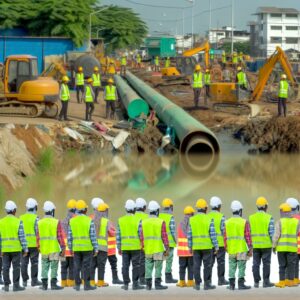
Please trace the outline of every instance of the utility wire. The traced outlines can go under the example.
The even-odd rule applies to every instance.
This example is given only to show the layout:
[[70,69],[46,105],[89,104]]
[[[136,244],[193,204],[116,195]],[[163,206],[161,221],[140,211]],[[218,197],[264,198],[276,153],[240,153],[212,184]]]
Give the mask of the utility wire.
[[186,9],[191,7],[189,6],[167,6],[161,5],[145,4],[141,3],[131,0],[123,0],[129,3],[138,5],[143,6],[157,8],[161,8],[178,9]]

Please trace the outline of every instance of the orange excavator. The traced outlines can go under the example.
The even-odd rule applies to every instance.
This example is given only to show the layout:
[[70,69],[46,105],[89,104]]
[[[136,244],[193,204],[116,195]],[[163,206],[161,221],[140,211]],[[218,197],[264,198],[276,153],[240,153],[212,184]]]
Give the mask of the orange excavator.
[[209,59],[210,45],[208,41],[205,42],[205,43],[198,47],[188,50],[184,51],[183,54],[184,57],[190,57],[197,54],[201,52],[204,52],[205,62],[206,67],[210,66],[209,65]]

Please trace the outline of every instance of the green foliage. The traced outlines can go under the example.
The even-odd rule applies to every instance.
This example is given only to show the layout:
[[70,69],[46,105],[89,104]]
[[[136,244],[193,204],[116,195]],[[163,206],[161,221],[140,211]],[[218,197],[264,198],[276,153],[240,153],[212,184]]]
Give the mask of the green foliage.
[[43,150],[40,155],[38,159],[37,167],[38,169],[41,173],[48,172],[53,168],[54,164],[54,151],[52,148],[48,148],[44,150]]
[[[242,52],[247,55],[248,54],[250,53],[250,42],[237,42],[235,43],[234,44],[234,50],[239,53]],[[231,51],[231,44],[229,41],[228,43],[224,43],[220,49],[225,50],[226,53],[230,53]]]

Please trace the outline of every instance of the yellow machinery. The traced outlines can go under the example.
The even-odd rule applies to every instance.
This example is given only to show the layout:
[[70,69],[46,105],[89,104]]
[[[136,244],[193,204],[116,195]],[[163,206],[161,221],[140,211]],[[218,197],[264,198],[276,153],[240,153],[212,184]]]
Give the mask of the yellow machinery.
[[3,73],[4,94],[0,96],[0,114],[7,115],[12,115],[33,117],[37,117],[43,114],[49,117],[56,117],[58,113],[58,107],[57,102],[59,94],[59,83],[51,78],[38,76],[38,69],[37,58],[29,55],[14,55],[6,58]]
[[207,68],[209,65],[209,59],[210,45],[208,41],[205,42],[205,43],[198,47],[188,50],[186,50],[183,54],[184,57],[189,57],[197,54],[201,52],[204,52],[205,58],[205,64]]

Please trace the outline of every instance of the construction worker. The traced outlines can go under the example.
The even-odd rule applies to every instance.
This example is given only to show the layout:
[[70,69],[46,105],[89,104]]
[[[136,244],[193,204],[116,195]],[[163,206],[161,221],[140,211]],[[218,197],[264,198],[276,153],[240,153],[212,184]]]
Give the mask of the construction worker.
[[124,284],[121,289],[128,290],[128,286],[130,282],[129,272],[130,264],[132,262],[132,290],[139,290],[145,288],[139,284],[139,266],[141,247],[141,243],[139,237],[139,228],[140,220],[135,215],[135,208],[136,210],[135,202],[130,199],[126,201],[125,207],[126,215],[118,219],[117,234],[117,245],[119,253],[122,257],[122,272]]
[[94,197],[91,201],[91,205],[93,209],[93,213],[94,214],[90,215],[90,217],[93,221],[95,217],[98,213],[99,215],[98,207],[99,205],[104,203],[104,200],[100,198],[95,197],[95,199]]
[[[289,198],[285,201],[291,206],[292,211],[291,213],[293,218],[300,220],[299,207],[299,202],[297,199],[293,198]],[[295,270],[294,283],[298,285],[299,283],[300,285],[299,274],[299,268],[300,250],[300,238],[298,235],[297,246],[297,254],[298,254],[296,259]]]
[[70,223],[71,218],[75,217],[76,209],[76,200],[72,199],[70,199],[67,203],[67,216],[62,221],[63,235],[66,247],[65,254],[65,259],[61,261],[61,286],[64,287],[74,287],[75,283],[74,278],[74,259],[72,251],[68,248],[67,241],[67,236],[68,230]]
[[100,91],[101,85],[101,77],[99,71],[99,69],[96,65],[94,68],[94,73],[92,75],[93,82],[92,84],[95,97],[94,99],[95,103],[98,103],[98,96]]
[[243,52],[240,52],[238,58],[238,60],[241,64],[243,61]]
[[205,91],[205,103],[207,106],[207,99],[210,98],[210,91],[211,77],[210,70],[208,69],[206,69],[204,77]]
[[159,72],[160,70],[160,63],[159,56],[156,56],[154,60],[154,70],[155,72]]
[[127,63],[127,59],[125,54],[123,54],[121,58],[121,66],[120,75],[121,75],[125,76],[126,74]]
[[110,58],[109,63],[107,70],[107,74],[110,76],[114,76],[116,73],[116,68],[115,63],[113,59],[111,59]]
[[70,93],[68,85],[69,80],[68,76],[63,76],[62,79],[62,83],[60,87],[60,98],[62,106],[59,114],[59,118],[60,122],[63,118],[66,122],[67,121],[69,120],[67,116],[68,110],[68,104],[70,100]]
[[148,207],[149,213],[149,217],[143,220],[140,224],[140,238],[145,254],[145,269],[146,289],[151,291],[152,287],[152,275],[154,267],[155,269],[155,290],[163,290],[169,288],[161,284],[162,280],[161,278],[162,274],[163,260],[168,257],[169,247],[169,243],[165,221],[159,218],[160,205],[155,201],[150,201]]
[[238,70],[236,80],[239,88],[244,89],[242,90],[247,90],[247,78],[246,74],[242,69],[239,65],[239,67],[237,67],[237,72]]
[[[148,216],[145,212],[147,207],[147,203],[146,203],[145,199],[141,198],[137,198],[135,202],[136,206],[136,211],[135,216],[141,221],[148,218]],[[146,284],[145,277],[145,255],[144,250],[141,250],[140,261],[139,277],[139,281],[141,285],[145,285]]]
[[189,226],[188,231],[188,245],[190,250],[193,255],[193,266],[195,282],[194,289],[196,290],[200,290],[200,285],[202,281],[201,276],[201,266],[203,261],[204,269],[204,290],[209,290],[217,288],[213,285],[211,285],[211,268],[213,251],[217,255],[219,249],[214,223],[214,221],[207,215],[207,211],[208,207],[206,200],[202,199],[199,199],[196,204],[197,214],[190,218]]
[[115,111],[116,109],[115,105],[116,101],[118,98],[117,93],[117,89],[112,78],[109,78],[108,81],[108,85],[105,87],[104,92],[104,100],[106,104],[106,119],[110,118],[113,119],[115,118]]
[[0,220],[0,255],[3,260],[3,273],[4,285],[3,290],[8,293],[9,289],[9,285],[11,284],[10,275],[10,269],[11,263],[13,270],[12,272],[13,276],[13,292],[22,291],[26,289],[19,284],[20,278],[20,269],[21,255],[26,256],[28,255],[27,241],[26,241],[24,229],[23,222],[16,217],[16,213],[17,207],[13,201],[10,200],[5,203],[5,209],[7,216]]
[[195,107],[198,107],[199,102],[201,93],[201,90],[203,86],[203,74],[201,73],[201,69],[200,65],[196,65],[195,67],[195,71],[193,75],[193,80],[192,84],[194,95],[194,103]]
[[[76,74],[76,78],[75,82],[76,86],[77,100],[78,103],[82,103],[82,99],[84,99],[83,95],[84,93],[84,76],[83,69],[80,65],[78,68],[78,72]],[[80,95],[80,91],[81,93],[81,98]]]
[[221,212],[222,202],[220,198],[216,196],[214,196],[210,199],[210,203],[211,211],[208,215],[214,221],[214,225],[217,237],[218,244],[219,248],[217,255],[213,255],[212,264],[212,269],[214,264],[215,260],[217,261],[218,283],[219,286],[226,285],[228,285],[229,282],[225,279],[225,256],[226,252],[224,246],[224,235],[225,221],[225,217]]
[[51,290],[60,290],[64,288],[57,285],[57,281],[58,269],[60,257],[64,257],[65,251],[65,242],[63,236],[63,229],[61,223],[58,219],[55,219],[55,212],[56,206],[50,201],[45,201],[43,208],[45,215],[42,219],[38,221],[38,228],[37,241],[38,247],[42,257],[42,272],[41,270],[42,283],[41,290],[48,290],[48,274],[51,268]]
[[93,80],[92,78],[88,78],[84,87],[84,94],[83,98],[85,99],[86,109],[85,120],[88,121],[92,121],[92,114],[94,110],[94,103],[95,95],[93,91],[92,82],[93,84]]
[[292,217],[292,211],[291,207],[288,203],[284,203],[280,205],[280,212],[281,216],[280,220],[276,222],[275,229],[275,233],[273,237],[273,253],[277,254],[279,266],[279,282],[274,285],[280,288],[298,286],[294,281],[295,275],[295,268],[297,256],[297,242],[300,228],[298,219]]
[[37,232],[38,221],[37,210],[38,204],[36,200],[32,198],[28,198],[26,202],[26,208],[27,212],[19,217],[23,223],[25,235],[27,243],[28,251],[28,255],[21,258],[21,273],[24,287],[27,287],[27,282],[29,278],[28,271],[29,259],[31,264],[31,286],[40,286],[42,283],[38,279],[39,252],[37,246],[37,238],[36,240]]
[[238,63],[238,57],[236,52],[234,51],[232,55],[232,61],[233,67],[236,67]]
[[278,116],[282,116],[282,109],[284,117],[286,117],[287,111],[287,104],[286,104],[289,93],[289,85],[286,79],[287,79],[287,76],[284,74],[282,74],[279,86],[278,99]]
[[245,277],[246,263],[248,258],[252,256],[252,243],[250,231],[250,227],[249,222],[242,218],[243,206],[239,201],[235,200],[231,204],[231,209],[233,216],[229,219],[225,221],[224,240],[224,245],[227,252],[229,256],[229,289],[234,291],[235,287],[235,275],[237,267],[238,269],[238,289],[243,290],[250,289],[250,286],[245,285]]
[[137,65],[137,66],[140,70],[141,66],[141,61],[142,63],[141,55],[138,53],[136,57]]
[[165,283],[177,283],[178,280],[173,278],[172,271],[172,266],[174,254],[174,249],[176,246],[176,227],[175,220],[173,214],[173,207],[174,205],[172,200],[168,198],[165,198],[162,202],[162,207],[163,207],[162,211],[159,215],[159,218],[166,222],[166,228],[168,236],[169,246],[168,256],[167,256],[165,272]]
[[222,62],[223,70],[225,68],[227,60],[226,53],[223,49],[222,54]]
[[[195,211],[192,206],[187,206],[184,210],[184,219],[180,223],[177,228],[178,245],[177,246],[177,255],[179,258],[179,276],[180,278],[177,284],[178,287],[194,287],[193,272],[193,255],[190,250],[188,246],[188,241],[187,237],[190,218],[194,215]],[[185,280],[186,270],[188,275],[188,281]]]
[[70,250],[74,252],[74,264],[75,290],[80,292],[81,281],[80,275],[81,271],[84,284],[84,290],[94,290],[97,288],[95,286],[91,286],[89,278],[90,278],[91,265],[92,257],[98,255],[98,244],[96,236],[96,229],[93,220],[86,215],[88,207],[84,200],[78,200],[76,204],[76,210],[77,214],[75,218],[70,219],[70,225],[68,229],[68,246]]
[[171,64],[170,57],[167,57],[165,61],[165,68],[169,68]]
[[275,285],[270,282],[270,272],[272,249],[272,240],[274,233],[274,220],[272,216],[267,213],[268,205],[268,201],[264,197],[260,197],[256,199],[257,213],[252,214],[249,218],[251,232],[251,236],[253,245],[253,268],[252,268],[254,280],[254,287],[257,288],[259,287],[259,283],[261,279],[260,272],[260,267],[261,261],[263,264],[263,288],[273,287]]

